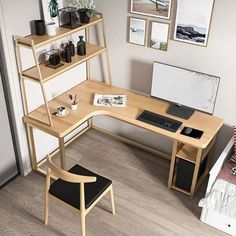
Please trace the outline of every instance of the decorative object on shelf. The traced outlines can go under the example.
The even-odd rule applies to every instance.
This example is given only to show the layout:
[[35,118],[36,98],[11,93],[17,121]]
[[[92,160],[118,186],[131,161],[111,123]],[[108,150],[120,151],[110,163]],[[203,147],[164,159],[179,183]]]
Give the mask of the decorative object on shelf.
[[60,62],[60,57],[59,52],[57,53],[53,53],[55,54],[50,55],[49,60],[50,64],[54,65],[58,65]]
[[52,113],[59,117],[64,117],[68,115],[69,113],[69,111],[63,106],[59,106],[61,107],[58,107],[56,112],[54,113]]
[[69,63],[73,62],[72,61],[71,49],[68,43],[67,44],[65,48],[65,62]]
[[66,93],[67,98],[72,110],[76,110],[78,106],[78,103],[80,99],[77,95],[78,94],[72,95],[73,94],[69,94],[67,95]]
[[46,66],[47,66],[51,68],[56,69],[63,65],[65,65],[59,61],[61,61],[60,53],[59,50],[55,49],[53,49],[45,53],[45,58]]
[[48,36],[52,36],[56,35],[56,26],[55,22],[49,22],[51,23],[47,23],[46,26],[46,31]]
[[154,17],[162,18],[166,19],[170,19],[171,6],[172,0],[131,0],[131,13],[139,14]]
[[81,56],[87,55],[86,54],[86,44],[84,40],[83,39],[84,36],[80,35],[82,36],[79,36],[79,40],[80,39],[77,43],[77,54]]
[[66,47],[64,43],[61,43],[60,46],[60,55],[62,59],[69,63],[72,59],[70,58],[75,55],[75,47],[73,43],[71,42],[73,41],[69,41],[69,45],[67,42]]
[[36,35],[45,35],[45,24],[44,20],[36,20],[34,21],[35,27],[35,31]]
[[207,42],[208,38],[211,19],[214,2],[214,0],[200,0],[196,1],[182,0],[178,0],[177,11],[175,25],[174,36],[174,40],[193,44],[203,46],[207,46]]
[[57,108],[57,115],[61,116],[65,116],[66,114],[66,108],[63,106],[61,106]]
[[58,10],[58,14],[59,26],[62,27],[73,29],[78,27],[81,26],[81,22],[80,24],[78,9],[75,7],[66,7]]
[[53,18],[57,17],[58,11],[58,5],[57,0],[50,0],[49,5],[50,14],[51,18]]
[[75,54],[75,47],[73,43],[71,42],[73,41],[69,41],[69,45],[71,52],[71,56],[74,56]]
[[46,23],[55,22],[57,28],[59,26],[58,19],[58,9],[63,8],[64,6],[64,0],[41,0],[42,4],[44,19],[44,20]]
[[145,45],[146,37],[146,20],[144,19],[142,19],[130,17],[129,24],[129,42],[135,44],[141,45],[143,46]]
[[65,45],[66,44],[62,43],[60,45],[60,55],[62,59],[65,59]]
[[160,50],[167,51],[168,42],[169,30],[169,24],[156,22],[152,22],[151,30],[150,47],[156,49]]
[[96,14],[95,5],[93,0],[74,0],[74,4],[73,5],[79,8],[78,13],[79,11],[80,21],[82,23],[89,23],[91,17],[95,15]]

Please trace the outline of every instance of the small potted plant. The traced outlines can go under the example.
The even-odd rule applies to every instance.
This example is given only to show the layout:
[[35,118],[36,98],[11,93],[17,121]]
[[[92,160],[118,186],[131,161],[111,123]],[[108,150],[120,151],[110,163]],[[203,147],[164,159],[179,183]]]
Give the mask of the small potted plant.
[[80,20],[81,23],[89,23],[91,17],[95,15],[96,14],[95,5],[94,1],[92,0],[75,0],[75,6],[79,8],[79,12]]

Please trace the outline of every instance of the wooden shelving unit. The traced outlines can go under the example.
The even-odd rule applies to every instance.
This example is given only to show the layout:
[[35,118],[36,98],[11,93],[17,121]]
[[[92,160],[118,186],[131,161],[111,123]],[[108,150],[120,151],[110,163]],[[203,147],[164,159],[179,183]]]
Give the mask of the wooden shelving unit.
[[[90,60],[97,55],[106,54],[107,64],[108,79],[108,83],[111,84],[111,75],[110,70],[109,59],[106,46],[106,41],[104,29],[104,24],[103,19],[101,14],[97,14],[96,17],[93,17],[88,24],[84,24],[77,28],[71,29],[60,27],[57,28],[55,36],[50,36],[44,35],[42,36],[32,35],[24,37],[19,36],[15,36],[17,60],[21,83],[25,116],[36,121],[46,124],[53,127],[52,117],[44,87],[44,83],[69,70],[77,66],[82,63],[86,62],[87,74],[87,79],[90,79]],[[51,68],[46,66],[46,63],[39,63],[37,56],[36,49],[45,46],[61,39],[65,37],[73,34],[83,30],[85,30],[86,40],[86,55],[82,56],[76,55],[72,57],[72,62],[68,63],[64,62],[64,65],[56,69]],[[43,96],[45,108],[47,113],[47,120],[34,117],[29,113],[28,104],[28,100],[25,89],[25,80],[30,80],[36,82],[40,84],[41,91]],[[102,28],[103,41],[103,45],[97,45],[89,43],[89,29],[94,26],[99,25],[97,24],[101,24]],[[23,70],[22,66],[21,53],[20,47],[31,49],[35,64],[33,67]]]

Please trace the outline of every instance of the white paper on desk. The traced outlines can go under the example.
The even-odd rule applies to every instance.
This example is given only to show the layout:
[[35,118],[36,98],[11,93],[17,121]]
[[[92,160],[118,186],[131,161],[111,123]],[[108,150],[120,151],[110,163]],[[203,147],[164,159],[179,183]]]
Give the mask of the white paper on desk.
[[94,96],[94,100],[93,105],[98,106],[105,106],[122,107],[126,107],[127,97],[126,95],[118,95],[100,94],[95,94]]

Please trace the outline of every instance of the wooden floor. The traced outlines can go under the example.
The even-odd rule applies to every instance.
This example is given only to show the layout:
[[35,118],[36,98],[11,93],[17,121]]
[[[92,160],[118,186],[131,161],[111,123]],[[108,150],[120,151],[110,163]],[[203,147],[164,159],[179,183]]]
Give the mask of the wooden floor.
[[[94,130],[90,130],[79,139],[66,149],[66,154],[69,160],[69,167],[78,162],[88,168],[112,179],[113,182],[117,215],[113,216],[110,212],[110,204],[108,196],[103,199],[88,215],[86,219],[87,236],[170,236],[174,235],[189,236],[195,235],[198,236],[210,235],[219,236],[225,234],[207,225],[202,223],[199,219],[201,209],[197,205],[200,198],[203,197],[206,185],[202,187],[193,200],[182,194],[167,188],[169,162],[151,154],[114,140]],[[44,178],[38,174],[32,173],[25,177],[20,176],[0,191],[0,235],[48,235],[70,235],[79,235],[80,230],[79,215],[68,209],[53,203],[50,206],[49,217],[49,223],[47,227],[43,225],[43,208]]]

